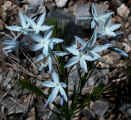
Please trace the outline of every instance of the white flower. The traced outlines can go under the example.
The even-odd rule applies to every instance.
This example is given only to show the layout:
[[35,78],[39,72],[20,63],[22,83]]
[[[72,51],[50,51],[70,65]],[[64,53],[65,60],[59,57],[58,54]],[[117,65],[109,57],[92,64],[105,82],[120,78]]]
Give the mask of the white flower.
[[39,34],[40,31],[48,31],[49,30],[54,26],[42,25],[44,22],[46,14],[46,12],[44,12],[39,18],[38,22],[36,23],[34,20],[29,18],[27,19],[30,24],[30,25],[32,29],[32,31],[33,31],[37,34]]
[[50,38],[52,34],[53,31],[48,31],[50,32],[46,32],[44,38],[43,38],[39,35],[33,35],[32,38],[34,40],[37,42],[39,42],[33,46],[32,49],[32,50],[36,51],[42,49],[43,49],[42,52],[43,50],[43,54],[42,57],[44,54],[45,57],[48,56],[49,53],[50,52],[48,51],[53,49],[55,44],[63,42],[63,40],[58,38]]
[[107,49],[107,48],[112,46],[111,44],[99,45],[94,46],[96,45],[94,45],[96,41],[96,33],[95,31],[92,37],[87,44],[84,40],[83,40],[80,38],[76,36],[75,39],[77,39],[77,41],[79,41],[82,46],[82,47],[78,49],[79,48],[74,47],[74,45],[70,47],[67,47],[66,50],[68,51],[73,55],[75,55],[71,58],[70,58],[68,62],[65,66],[65,67],[69,67],[79,62],[80,62],[80,66],[84,72],[85,72],[89,71],[87,70],[87,66],[86,61],[94,61],[102,57],[96,52],[101,52],[102,50]]
[[108,17],[108,18],[104,23],[99,25],[97,28],[98,33],[102,36],[108,35],[106,36],[111,36],[115,37],[117,35],[114,31],[120,28],[121,24],[112,24],[111,21],[111,17]]
[[[42,62],[41,65],[39,69],[39,71],[41,71],[46,67],[48,66],[49,68],[50,74],[53,70],[53,61],[52,60],[53,56],[63,56],[67,55],[67,52],[57,51],[50,51],[47,57],[46,56],[46,60],[43,64]],[[40,55],[37,59],[36,57],[36,61],[39,61],[45,58],[43,55]]]
[[83,16],[78,19],[82,20],[86,20],[91,19],[92,20],[91,23],[91,27],[92,29],[99,25],[100,23],[105,22],[107,18],[111,16],[113,13],[113,12],[108,13],[98,14],[98,10],[97,12],[96,7],[94,3],[93,3],[91,7],[91,14],[92,16],[91,17],[87,16]]
[[46,102],[45,107],[50,103],[54,101],[58,94],[59,92],[60,94],[65,101],[67,102],[67,96],[64,90],[65,87],[66,89],[66,84],[62,82],[59,81],[59,77],[57,73],[54,71],[53,71],[51,75],[52,75],[52,80],[54,81],[46,81],[41,83],[42,86],[49,87],[53,88],[53,90],[48,99]]
[[24,14],[19,11],[19,15],[20,21],[21,26],[15,26],[17,25],[11,26],[7,26],[6,28],[12,31],[22,32],[24,34],[28,34],[28,32],[32,31],[29,29],[30,25],[28,21],[27,22],[28,17],[24,15]]

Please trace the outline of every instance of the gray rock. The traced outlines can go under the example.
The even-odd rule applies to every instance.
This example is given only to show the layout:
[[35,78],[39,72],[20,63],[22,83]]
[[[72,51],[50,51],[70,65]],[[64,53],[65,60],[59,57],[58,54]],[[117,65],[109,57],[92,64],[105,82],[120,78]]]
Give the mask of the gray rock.
[[25,8],[26,15],[30,16],[31,17],[32,17],[44,12],[45,11],[44,0],[27,0],[27,2],[28,4],[24,6]]
[[128,7],[124,4],[120,4],[122,5],[118,8],[117,9],[117,14],[121,16],[122,17],[127,18],[130,13],[130,11]]
[[131,34],[128,35],[128,39],[131,43]]
[[59,7],[64,7],[66,4],[68,0],[55,0],[56,6]]
[[85,87],[89,88],[87,87],[96,86],[97,86],[101,84],[103,84],[107,85],[108,83],[108,76],[107,75],[109,71],[109,69],[104,69],[102,70],[101,70],[97,71],[99,70],[94,70],[94,71],[91,76],[88,80],[85,86]]
[[109,107],[109,103],[105,101],[99,100],[98,100],[95,102],[94,103],[92,106],[92,111],[97,115],[100,117],[102,117],[107,111]]
[[80,78],[78,71],[76,67],[77,66],[74,66],[69,75],[68,82],[69,80],[69,87],[68,85],[69,94],[73,94],[74,88],[77,90],[78,90]]

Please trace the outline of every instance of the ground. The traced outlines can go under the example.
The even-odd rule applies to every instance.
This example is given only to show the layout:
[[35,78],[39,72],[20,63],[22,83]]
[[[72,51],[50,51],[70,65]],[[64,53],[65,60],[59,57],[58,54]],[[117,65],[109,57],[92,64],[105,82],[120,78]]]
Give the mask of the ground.
[[[124,32],[124,34],[110,41],[112,44],[123,50],[128,54],[128,58],[123,57],[117,53],[113,51],[106,51],[102,53],[103,58],[99,62],[96,69],[93,71],[92,75],[87,82],[82,92],[83,96],[88,96],[91,92],[93,88],[99,88],[100,83],[104,84],[104,87],[100,88],[96,93],[101,95],[93,96],[88,105],[79,112],[77,117],[71,119],[82,120],[124,120],[131,119],[131,97],[129,93],[130,88],[131,84],[131,39],[131,0],[112,0],[108,1],[104,0],[1,0],[0,3],[0,67],[0,120],[47,120],[58,119],[53,116],[51,111],[47,109],[44,109],[44,102],[39,91],[39,88],[43,92],[47,93],[47,90],[40,87],[40,80],[44,81],[50,79],[50,75],[46,72],[38,72],[35,66],[32,62],[35,56],[34,52],[30,52],[30,48],[24,47],[22,49],[21,55],[14,53],[8,56],[4,53],[2,49],[3,47],[2,42],[6,39],[8,34],[12,34],[4,27],[15,24],[19,24],[18,10],[20,10],[30,17],[38,16],[46,10],[48,11],[47,20],[46,22],[55,17],[60,24],[64,27],[66,26],[65,34],[71,33],[73,36],[65,36],[70,39],[75,35],[81,35],[87,41],[91,33],[87,34],[88,33],[84,30],[89,28],[89,24],[85,22],[75,22],[76,16],[85,15],[89,15],[89,5],[93,2],[97,3],[98,6],[106,11],[114,11],[112,21],[116,23],[120,23],[122,26],[118,32]],[[79,80],[79,76],[75,68],[73,68],[69,78],[71,80],[69,88],[72,89],[73,84],[76,79]],[[26,36],[22,36],[22,41],[25,41],[30,38]],[[28,80],[30,82],[25,82],[24,80]],[[79,25],[74,27],[74,24]],[[32,44],[31,41],[30,39],[30,44]],[[101,89],[103,90],[101,94]],[[38,92],[38,94],[35,93]]]

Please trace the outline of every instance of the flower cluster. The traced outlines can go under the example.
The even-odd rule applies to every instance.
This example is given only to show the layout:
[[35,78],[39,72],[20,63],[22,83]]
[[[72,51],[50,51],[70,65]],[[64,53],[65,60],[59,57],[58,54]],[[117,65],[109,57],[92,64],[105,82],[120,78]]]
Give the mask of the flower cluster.
[[71,58],[70,58],[68,62],[65,66],[65,67],[69,67],[77,63],[78,62],[80,62],[80,65],[84,72],[85,72],[89,71],[87,69],[86,61],[94,61],[102,57],[97,53],[102,51],[104,51],[102,50],[109,48],[107,47],[112,47],[112,45],[111,44],[99,45],[95,45],[96,40],[97,36],[97,34],[95,30],[94,32],[91,39],[87,42],[89,43],[87,43],[82,39],[77,36],[75,36],[75,40],[80,42],[80,43],[82,47],[80,48],[77,47],[79,46],[73,47],[75,46],[67,47],[66,50],[68,51],[72,54],[75,55]]
[[[95,4],[92,4],[91,13],[92,17],[83,17],[79,19],[91,19],[91,28],[95,30],[90,40],[87,41],[87,42],[83,39],[77,36],[74,36],[75,42],[75,43],[70,46],[66,46],[65,49],[67,51],[56,51],[55,46],[56,48],[56,44],[58,44],[63,43],[64,39],[56,38],[52,37],[53,30],[52,29],[54,26],[43,25],[46,16],[46,12],[43,13],[39,18],[40,19],[32,19],[26,16],[22,13],[19,11],[20,24],[22,25],[18,26],[11,26],[5,27],[9,30],[19,32],[25,35],[29,35],[35,43],[32,47],[32,51],[41,51],[40,55],[36,57],[35,62],[39,62],[39,61],[43,60],[39,69],[41,71],[46,67],[48,66],[53,81],[46,81],[41,83],[41,85],[46,87],[53,88],[53,89],[46,102],[45,106],[54,101],[58,94],[59,93],[60,97],[61,105],[63,104],[63,100],[67,101],[67,96],[64,89],[67,87],[65,83],[61,82],[60,83],[59,77],[55,70],[53,66],[53,62],[52,58],[58,56],[63,56],[71,54],[72,56],[71,58],[67,57],[69,59],[65,65],[65,68],[70,67],[79,63],[81,68],[86,74],[88,71],[87,61],[95,61],[101,58],[100,54],[98,53],[108,48],[112,48],[112,44],[96,45],[97,36],[100,37],[107,35],[110,36],[116,36],[116,34],[114,31],[120,28],[120,24],[113,24],[111,23],[111,19],[112,13],[106,13],[102,15],[98,15],[95,6]],[[18,35],[15,39],[11,40],[7,40],[2,43],[6,46],[2,49],[7,51],[7,53],[11,52],[16,49],[19,45],[19,42],[16,40],[18,37]],[[121,54],[125,56],[128,56],[125,52],[117,48],[114,48],[114,50]],[[39,33],[44,32],[44,35]]]
[[[28,35],[36,42],[32,47],[32,51],[37,51],[42,50],[42,53],[37,57],[36,58],[35,62],[38,62],[44,59],[45,62],[43,63],[41,63],[39,70],[42,71],[42,69],[48,66],[50,72],[52,76],[52,78],[54,82],[47,81],[42,83],[43,86],[50,87],[54,87],[54,88],[46,103],[46,106],[53,101],[56,97],[59,91],[60,91],[61,100],[62,102],[64,98],[65,101],[67,101],[67,97],[65,92],[63,88],[66,88],[66,84],[62,82],[59,82],[59,78],[58,75],[53,68],[53,62],[52,60],[53,56],[63,56],[67,55],[67,52],[59,51],[54,51],[54,48],[56,44],[61,43],[65,40],[57,38],[53,38],[51,37],[53,32],[52,30],[53,26],[43,25],[44,19],[45,21],[46,12],[45,12],[39,17],[38,21],[35,21],[35,19],[32,19],[25,15],[19,11],[19,15],[20,21],[21,26],[11,26],[5,27],[9,30],[13,31],[20,32],[20,34]],[[6,40],[2,43],[6,46],[2,49],[5,51],[7,51],[7,53],[11,52],[17,48],[18,46],[19,48],[19,42],[15,39],[18,39],[19,36],[18,36],[11,40]],[[44,38],[40,33],[40,32],[44,32]]]
[[[114,32],[121,27],[121,24],[116,24],[112,23],[112,18],[113,12],[107,13],[97,14],[100,12],[96,10],[96,7],[94,3],[91,5],[91,17],[89,16],[83,16],[78,19],[82,20],[86,20],[90,19],[91,21],[91,29],[96,29],[94,30],[98,33],[98,37],[108,36],[113,38],[117,36],[118,35],[120,34]],[[128,56],[124,51],[120,49],[115,47],[116,48],[113,48],[111,49],[123,56],[128,57]]]

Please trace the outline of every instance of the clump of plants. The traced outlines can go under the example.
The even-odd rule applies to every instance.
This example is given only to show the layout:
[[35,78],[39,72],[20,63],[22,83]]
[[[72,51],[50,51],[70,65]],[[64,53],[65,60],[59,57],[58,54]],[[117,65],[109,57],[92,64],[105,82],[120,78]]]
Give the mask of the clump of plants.
[[[120,28],[121,24],[114,24],[111,22],[113,13],[97,14],[95,4],[92,4],[91,9],[91,16],[85,16],[78,18],[81,20],[86,20],[90,19],[91,23],[91,27],[90,28],[94,31],[91,38],[87,41],[82,38],[78,36],[74,36],[74,40],[69,47],[64,45],[64,39],[55,37],[53,35],[53,29],[55,29],[55,25],[47,25],[43,24],[46,18],[46,11],[38,18],[31,18],[25,15],[19,10],[20,25],[11,26],[5,27],[11,31],[19,33],[10,39],[3,42],[4,47],[3,50],[7,56],[21,47],[30,45],[26,42],[24,43],[20,41],[21,35],[27,36],[31,38],[35,43],[30,47],[32,51],[41,53],[33,61],[35,64],[40,63],[40,67],[37,67],[39,72],[41,72],[46,69],[51,77],[51,81],[41,81],[41,86],[49,89],[48,96],[40,92],[39,96],[43,94],[43,98],[45,101],[44,107],[51,109],[49,105],[53,104],[56,110],[52,110],[57,116],[58,114],[58,119],[62,120],[64,119],[69,120],[73,117],[75,117],[78,112],[89,104],[90,99],[99,97],[93,95],[97,93],[93,93],[88,97],[83,97],[82,90],[85,84],[88,80],[92,71],[93,71],[99,61],[103,57],[99,54],[103,51],[107,49],[116,51],[123,56],[128,57],[128,54],[123,51],[110,43],[102,45],[95,44],[98,38],[107,37],[105,36],[116,38],[119,33],[114,32]],[[69,86],[69,74],[71,70],[75,65],[77,70],[78,68],[80,79],[80,83],[79,81],[78,89],[76,89],[75,84],[72,94],[69,94],[68,88]],[[36,87],[32,87],[32,89],[36,90]],[[59,98],[59,104],[57,100],[57,98]],[[101,93],[103,88],[101,88],[100,93]],[[99,91],[98,94],[99,96]]]

